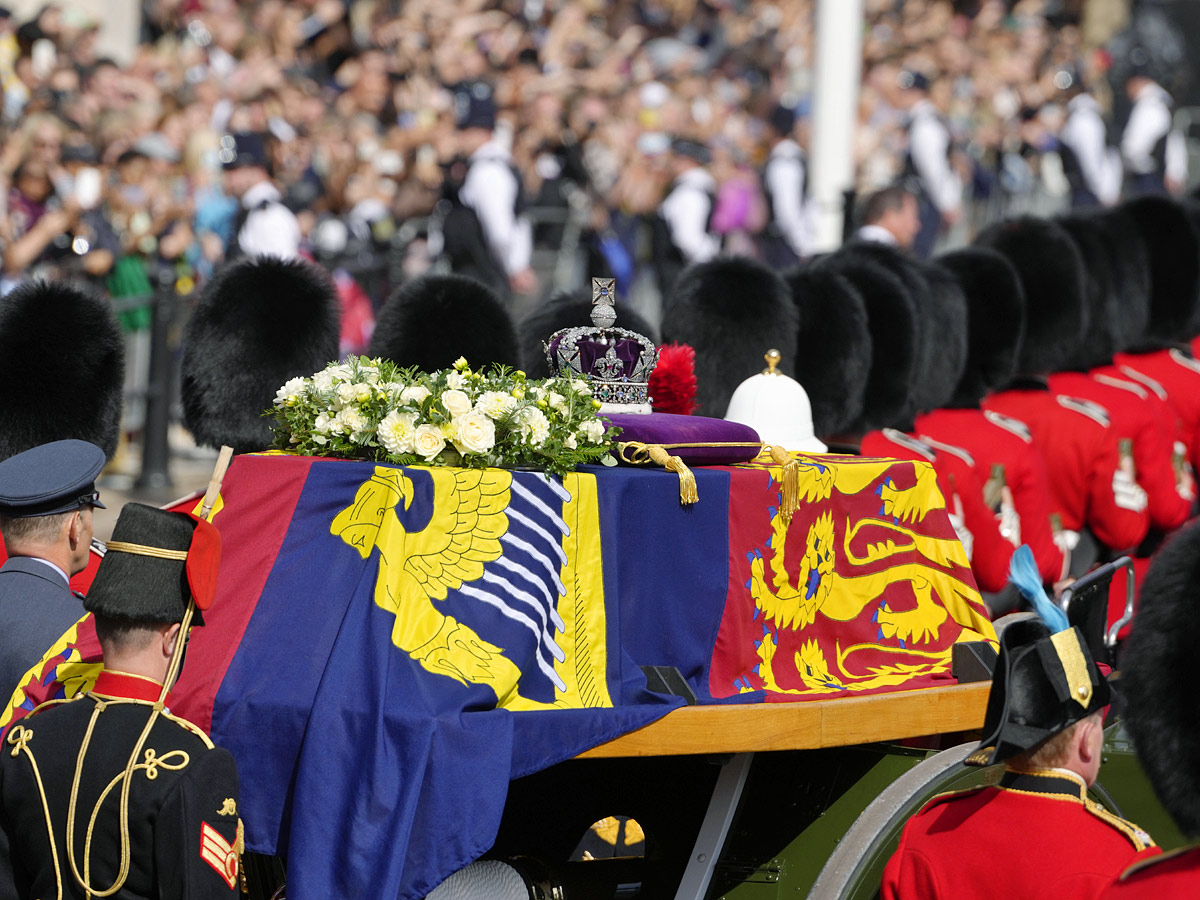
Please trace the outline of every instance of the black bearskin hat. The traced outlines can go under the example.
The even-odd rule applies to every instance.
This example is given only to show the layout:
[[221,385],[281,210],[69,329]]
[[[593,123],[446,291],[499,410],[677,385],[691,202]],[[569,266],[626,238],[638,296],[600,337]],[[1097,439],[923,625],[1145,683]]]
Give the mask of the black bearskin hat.
[[1004,254],[1014,266],[1020,279],[1025,299],[1025,331],[1018,357],[1018,374],[1039,375],[1065,369],[1088,326],[1088,306],[1086,302],[1082,259],[1071,237],[1055,222],[1026,216],[1003,222],[988,228],[975,240],[978,246],[990,247]]
[[783,277],[758,261],[734,256],[686,267],[675,283],[662,325],[663,342],[687,343],[695,349],[698,411],[699,415],[718,417],[724,415],[734,390],[746,377],[747,361],[760,358],[767,349],[778,348],[781,353],[780,370],[794,372],[799,316]]
[[850,245],[815,262],[813,268],[820,271],[827,270],[843,275],[857,290],[863,301],[867,315],[871,353],[867,383],[861,416],[847,430],[849,434],[862,434],[873,429],[911,422],[916,412],[913,384],[918,368],[918,318],[916,302],[902,280],[885,266],[873,260],[871,256],[858,253],[859,245]]
[[1118,319],[1119,307],[1115,286],[1114,246],[1099,217],[1088,215],[1075,215],[1059,219],[1058,224],[1067,232],[1079,251],[1084,264],[1085,297],[1088,304],[1088,326],[1080,340],[1063,364],[1063,368],[1086,370],[1111,363],[1113,356],[1119,349],[1118,336],[1124,333],[1124,324]]
[[[544,344],[558,330],[573,327],[591,327],[591,313],[593,306],[590,296],[561,293],[554,296],[522,319],[518,326],[521,361],[524,370],[530,378],[547,378],[551,374]],[[657,331],[637,312],[624,303],[616,305],[616,326],[644,335],[658,346]]]
[[1142,240],[1137,222],[1128,212],[1120,208],[1108,210],[1095,218],[1103,227],[1109,248],[1113,290],[1116,300],[1116,314],[1119,324],[1115,332],[1118,350],[1130,349],[1143,341],[1150,315],[1151,276],[1149,254]]
[[18,286],[0,299],[0,407],[3,411],[3,425],[0,429],[0,460],[36,446],[58,440],[81,439],[99,446],[110,459],[118,444],[123,406],[124,342],[110,303],[93,293],[64,283],[36,281]]
[[268,419],[261,414],[271,407],[278,388],[293,377],[311,375],[339,357],[340,306],[328,274],[313,264],[270,257],[246,258],[222,269],[207,285],[185,330],[181,386],[184,420],[198,444],[217,448],[225,443],[241,453],[265,449],[273,443]]
[[1025,310],[1021,282],[1012,264],[1001,253],[982,247],[966,247],[941,255],[937,261],[957,278],[965,296],[967,312],[968,349],[965,367],[948,404],[957,407],[976,407],[988,392],[1010,381],[1016,373],[1017,361],[1024,330]]
[[936,262],[926,262],[920,269],[928,288],[920,322],[923,338],[923,369],[915,376],[914,397],[918,413],[942,407],[949,401],[963,373],[967,358],[968,342],[967,307],[963,290],[952,272]]
[[414,366],[426,372],[451,367],[459,357],[465,358],[472,368],[478,370],[497,364],[519,367],[521,362],[515,326],[503,302],[491,288],[470,277],[451,274],[433,274],[414,279],[398,288],[379,314],[370,345],[370,355],[390,359],[402,367]]
[[1126,202],[1120,208],[1136,222],[1148,255],[1151,284],[1149,322],[1140,349],[1152,349],[1190,338],[1197,305],[1197,292],[1200,285],[1200,240],[1190,218],[1180,204],[1166,197],[1146,195]]
[[1196,614],[1196,587],[1200,582],[1200,523],[1193,523],[1175,534],[1154,556],[1142,587],[1134,626],[1123,657],[1121,691],[1126,701],[1124,715],[1139,757],[1158,797],[1185,834],[1200,837],[1200,710],[1191,687],[1197,648],[1200,644],[1200,618]]
[[159,509],[133,502],[122,507],[104,557],[83,603],[89,612],[128,622],[174,623],[182,621],[190,599],[196,601],[195,622],[203,625],[202,612],[211,606],[221,554],[220,535],[214,525],[193,515]]
[[871,368],[872,347],[866,306],[860,293],[849,279],[830,268],[810,266],[785,272],[784,276],[798,310],[800,323],[794,377],[804,387],[811,405],[814,434],[835,435],[845,432],[860,417]]

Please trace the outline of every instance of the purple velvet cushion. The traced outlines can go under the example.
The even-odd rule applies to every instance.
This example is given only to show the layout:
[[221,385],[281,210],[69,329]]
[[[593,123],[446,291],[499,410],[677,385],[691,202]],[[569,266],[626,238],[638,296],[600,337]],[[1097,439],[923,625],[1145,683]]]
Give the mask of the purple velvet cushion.
[[617,443],[632,442],[661,445],[690,465],[719,465],[748,461],[758,455],[761,445],[757,432],[747,425],[713,418],[662,413],[641,414],[607,414],[610,423],[622,429],[616,439]]

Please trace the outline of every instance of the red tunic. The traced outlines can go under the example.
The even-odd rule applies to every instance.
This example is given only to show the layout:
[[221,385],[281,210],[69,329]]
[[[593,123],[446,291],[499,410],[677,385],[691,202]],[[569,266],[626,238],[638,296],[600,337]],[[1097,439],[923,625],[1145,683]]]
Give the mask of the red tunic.
[[1200,847],[1193,846],[1184,848],[1146,860],[1140,860],[1123,872],[1101,896],[1101,900],[1172,900],[1176,898],[1191,898],[1200,896]]
[[1055,769],[1028,773],[1006,772],[1000,785],[936,797],[906,824],[898,848],[886,866],[882,884],[882,900],[1082,900],[1096,897],[1112,879],[1140,856],[1159,852],[1148,835],[1136,826],[1108,812],[1087,797],[1084,781],[1073,773]]
[[1118,439],[1108,419],[1107,411],[1088,402],[1055,394],[1043,385],[1035,388],[1032,383],[1028,389],[1010,389],[990,396],[984,400],[985,408],[1019,419],[1028,425],[1045,459],[1050,480],[1052,510],[1060,515],[1064,530],[1078,532],[1086,525],[1101,544],[1116,552],[1136,547],[1146,535],[1149,523],[1143,494],[1133,498],[1118,491],[1115,481],[1119,464]]
[[964,450],[944,443],[936,447],[893,429],[885,429],[866,434],[861,441],[861,455],[904,459],[931,463],[952,521],[959,532],[971,562],[972,571],[981,590],[996,593],[1006,585],[1009,564],[1015,545],[1001,535],[998,518],[984,502],[983,479],[976,470],[974,459]]
[[1147,493],[1147,510],[1151,527],[1166,532],[1179,527],[1189,516],[1193,498],[1184,494],[1185,485],[1177,484],[1174,456],[1174,433],[1167,430],[1167,425],[1156,417],[1149,389],[1132,381],[1101,373],[1066,372],[1051,375],[1049,381],[1051,391],[1092,401],[1101,405],[1108,411],[1114,432],[1118,438],[1131,440],[1137,480]]
[[1189,458],[1194,470],[1200,471],[1200,363],[1176,349],[1140,354],[1118,353],[1115,358],[1116,364],[1123,369],[1135,372],[1154,380],[1166,391],[1167,401],[1175,411],[1179,419],[1182,433],[1189,450]]
[[980,409],[940,409],[919,416],[916,421],[916,433],[923,440],[931,440],[963,448],[972,456],[979,471],[990,471],[994,465],[1003,465],[1006,483],[1012,492],[1015,507],[1020,519],[1020,538],[1022,543],[1029,543],[1043,581],[1051,583],[1063,577],[1063,554],[1054,542],[1050,523],[1049,486],[1044,462],[1027,429],[1022,423],[987,414]]

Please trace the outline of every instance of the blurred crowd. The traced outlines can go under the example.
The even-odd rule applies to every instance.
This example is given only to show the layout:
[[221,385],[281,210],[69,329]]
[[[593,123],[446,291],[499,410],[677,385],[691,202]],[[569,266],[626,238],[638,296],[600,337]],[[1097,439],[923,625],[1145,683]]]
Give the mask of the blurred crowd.
[[[97,24],[65,3],[47,5],[30,21],[0,18],[0,84],[3,88],[0,242],[5,283],[40,275],[80,278],[116,297],[145,296],[157,285],[174,284],[182,294],[210,275],[236,243],[242,192],[222,170],[226,134],[262,135],[260,161],[294,220],[296,250],[342,271],[350,288],[377,306],[395,283],[453,256],[462,228],[445,213],[468,199],[469,162],[485,142],[516,180],[509,210],[475,208],[499,287],[529,297],[549,291],[529,264],[530,247],[558,248],[570,218],[592,274],[613,273],[623,289],[664,255],[650,225],[685,171],[699,167],[710,203],[691,245],[668,232],[686,263],[728,250],[769,257],[764,240],[780,204],[764,190],[764,169],[781,138],[806,149],[813,86],[814,2],[748,0],[144,0],[142,37],[133,60],[121,66],[96,54]],[[923,102],[947,133],[942,159],[954,203],[937,203],[941,230],[972,227],[959,210],[1009,211],[1034,193],[1070,200],[1071,187],[1055,154],[1071,97],[1082,89],[1095,98],[1116,148],[1116,120],[1129,108],[1111,82],[1133,72],[1112,50],[1131,30],[1126,0],[976,0],[868,0],[856,153],[859,196],[912,176],[914,104]],[[499,244],[493,219],[508,229],[533,209],[529,247]],[[804,237],[788,238],[795,255],[805,256]]]

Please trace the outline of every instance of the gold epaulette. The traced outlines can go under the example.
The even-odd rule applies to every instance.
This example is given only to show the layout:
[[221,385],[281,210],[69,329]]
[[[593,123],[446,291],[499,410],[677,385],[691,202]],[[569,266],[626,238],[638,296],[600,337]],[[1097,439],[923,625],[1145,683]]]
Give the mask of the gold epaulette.
[[72,702],[82,697],[74,697],[72,698],[61,698],[46,700],[34,707],[24,718],[29,718],[52,706],[60,705]]
[[1088,797],[1085,801],[1085,807],[1089,812],[1127,837],[1138,851],[1158,845],[1148,833],[1135,824],[1116,815],[1103,807]]
[[170,713],[164,710],[162,714],[164,717],[172,721],[199,737],[204,743],[208,749],[214,749],[215,746],[205,731],[198,726],[188,720]]

